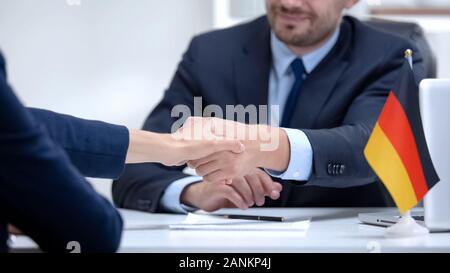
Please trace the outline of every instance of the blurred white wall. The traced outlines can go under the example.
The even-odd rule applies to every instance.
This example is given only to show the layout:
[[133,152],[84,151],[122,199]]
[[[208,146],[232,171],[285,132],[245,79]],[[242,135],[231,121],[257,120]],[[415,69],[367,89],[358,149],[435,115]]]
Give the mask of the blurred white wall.
[[[212,28],[212,3],[208,0],[130,0],[0,0],[0,47],[7,59],[9,80],[20,97],[28,106],[41,107],[86,118],[102,120],[134,127],[140,127],[145,118],[161,97],[164,90],[168,85],[178,63],[190,40],[193,35]],[[110,183],[103,181],[94,182],[97,189],[105,195],[110,196]]]
[[[170,80],[178,62],[192,35],[210,29],[212,24],[211,5],[208,0],[190,0],[186,1],[170,0],[136,0],[130,1],[112,0],[0,0],[0,46],[8,60],[9,79],[23,100],[30,106],[43,107],[88,118],[95,118],[136,127],[141,126],[144,118],[159,99]],[[81,5],[67,5],[71,2],[81,1]]]

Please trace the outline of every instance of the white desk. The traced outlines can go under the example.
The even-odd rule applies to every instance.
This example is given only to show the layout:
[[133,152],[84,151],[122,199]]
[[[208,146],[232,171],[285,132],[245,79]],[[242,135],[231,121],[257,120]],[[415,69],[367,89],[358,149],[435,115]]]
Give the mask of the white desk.
[[[127,228],[124,232],[119,252],[199,252],[203,253],[216,252],[270,252],[274,253],[281,252],[450,252],[450,233],[440,233],[430,234],[424,237],[401,239],[388,239],[384,237],[384,228],[360,224],[356,215],[361,212],[367,212],[382,211],[387,209],[331,209],[327,208],[309,209],[305,208],[267,209],[248,209],[247,214],[270,215],[278,214],[287,216],[312,217],[311,225],[306,233],[287,231],[195,231],[169,230],[167,224],[178,223],[184,219],[185,215],[159,214],[151,214],[133,211],[121,210]],[[21,251],[33,249],[34,245],[28,238],[21,236],[15,239],[13,246],[15,251]],[[231,210],[222,210],[221,212],[228,212]]]

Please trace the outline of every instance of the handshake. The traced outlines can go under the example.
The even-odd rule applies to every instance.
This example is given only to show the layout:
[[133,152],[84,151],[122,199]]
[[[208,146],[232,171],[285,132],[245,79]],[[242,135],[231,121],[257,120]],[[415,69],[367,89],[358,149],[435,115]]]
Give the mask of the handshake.
[[255,205],[262,206],[265,202],[265,197],[269,197],[274,200],[279,198],[282,188],[281,184],[274,182],[271,178],[262,168],[282,172],[286,170],[290,159],[290,148],[288,138],[284,130],[266,125],[251,125],[215,118],[189,117],[181,128],[170,134],[162,134],[130,129],[130,142],[126,159],[126,163],[158,162],[168,166],[182,165],[187,164],[190,168],[195,169],[196,173],[203,178],[202,182],[194,183],[186,187],[181,194],[181,202],[186,205],[209,211],[213,211],[221,208],[234,207],[245,209]]
[[265,168],[275,171],[283,172],[288,166],[290,150],[287,136],[283,130],[265,125],[251,125],[215,118],[191,117],[175,132],[171,136],[175,141],[175,147],[182,147],[175,153],[177,157],[167,164],[178,165],[187,164],[190,168],[195,169],[196,173],[203,178],[202,182],[192,184],[185,188],[181,196],[181,202],[186,205],[210,211],[228,207],[236,207],[242,209],[246,209],[255,205],[262,206],[265,202],[265,197],[269,197],[274,200],[278,199],[282,190],[282,185],[273,181],[269,175],[259,168]]

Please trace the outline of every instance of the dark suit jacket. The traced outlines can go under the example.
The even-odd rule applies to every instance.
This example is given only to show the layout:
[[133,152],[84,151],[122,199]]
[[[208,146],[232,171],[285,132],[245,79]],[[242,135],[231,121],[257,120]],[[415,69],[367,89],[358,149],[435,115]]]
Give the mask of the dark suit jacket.
[[[313,172],[307,184],[296,181],[285,181],[280,200],[267,202],[266,206],[312,206],[317,207],[388,206],[393,204],[385,189],[366,162],[363,151],[374,124],[398,75],[398,70],[404,61],[404,51],[409,48],[415,50],[415,71],[420,78],[425,74],[421,56],[413,44],[400,37],[377,30],[351,17],[344,17],[339,38],[333,49],[305,79],[291,123],[289,127],[301,129],[305,132],[313,148]],[[171,118],[171,108],[179,103],[193,108],[193,96],[203,97],[203,107],[209,104],[216,104],[225,109],[225,105],[266,105],[268,100],[268,84],[271,65],[270,30],[266,17],[262,17],[254,21],[228,29],[211,32],[194,38],[183,58],[170,85],[163,98],[145,122],[143,129],[168,133],[175,118]],[[155,164],[127,166],[124,175],[113,184],[113,194],[115,202],[122,207],[148,211],[157,211],[159,201],[166,187],[173,181],[187,176],[181,172],[183,167],[170,168]]]
[[122,229],[122,219],[110,202],[98,195],[82,175],[109,178],[117,178],[123,171],[126,152],[128,147],[128,130],[124,127],[111,125],[100,122],[83,120],[42,110],[24,108],[14,94],[6,80],[6,72],[3,58],[0,53],[0,252],[7,252],[7,238],[6,223],[12,224],[36,241],[44,251],[66,251],[67,242],[78,241],[82,252],[112,252],[116,250],[120,241]]

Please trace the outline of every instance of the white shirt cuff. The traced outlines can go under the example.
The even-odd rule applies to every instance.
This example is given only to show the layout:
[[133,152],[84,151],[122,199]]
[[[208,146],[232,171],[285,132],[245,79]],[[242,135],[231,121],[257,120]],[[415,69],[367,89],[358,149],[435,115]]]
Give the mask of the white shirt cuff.
[[303,131],[297,129],[281,128],[286,132],[290,145],[290,159],[288,167],[286,171],[282,172],[283,173],[270,170],[266,170],[269,175],[286,180],[307,181],[312,173],[313,155],[312,147],[306,135]]
[[181,195],[185,187],[193,183],[202,181],[202,178],[198,176],[190,176],[175,181],[170,184],[167,188],[162,197],[160,201],[160,206],[165,210],[170,212],[186,214],[186,213],[191,212],[198,209],[181,204]]

